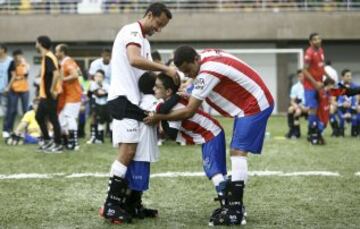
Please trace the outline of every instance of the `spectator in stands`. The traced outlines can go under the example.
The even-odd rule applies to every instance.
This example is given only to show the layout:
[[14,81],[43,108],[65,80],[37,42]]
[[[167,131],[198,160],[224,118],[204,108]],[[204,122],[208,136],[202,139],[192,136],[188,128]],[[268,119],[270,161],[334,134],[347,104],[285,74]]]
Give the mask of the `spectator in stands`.
[[6,87],[5,91],[8,95],[8,99],[7,110],[5,119],[4,124],[4,131],[10,133],[12,132],[17,113],[18,104],[19,98],[21,101],[22,111],[24,115],[28,108],[29,98],[29,87],[27,78],[29,71],[29,65],[23,55],[23,52],[20,50],[15,50],[13,53],[13,60],[10,65],[9,70],[11,77],[10,81]]
[[293,138],[291,137],[300,138],[301,135],[299,118],[303,115],[307,115],[308,110],[305,106],[304,89],[303,84],[304,76],[302,72],[302,70],[298,70],[297,73],[297,83],[295,84],[291,87],[290,96],[290,105],[288,109],[288,121],[289,131],[286,135],[287,138]]
[[[9,75],[8,72],[10,64],[12,60],[12,58],[7,55],[7,48],[4,44],[0,44],[0,116],[4,116],[5,114],[5,106],[6,98],[4,94],[4,90],[6,89],[8,82]],[[2,137],[8,137],[5,132],[5,136]]]
[[24,115],[13,134],[7,140],[6,138],[6,143],[9,145],[34,144],[38,144],[41,134],[40,128],[35,118],[35,115],[38,108],[39,100],[40,99],[34,99],[31,106],[31,109],[24,114]]

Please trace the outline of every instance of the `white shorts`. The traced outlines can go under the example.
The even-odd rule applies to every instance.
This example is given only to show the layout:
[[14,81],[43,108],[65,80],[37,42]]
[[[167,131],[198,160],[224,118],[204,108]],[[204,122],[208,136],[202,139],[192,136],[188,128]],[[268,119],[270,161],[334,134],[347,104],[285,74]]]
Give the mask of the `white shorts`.
[[140,139],[139,123],[137,120],[131,119],[123,119],[121,120],[113,119],[112,125],[113,139],[113,147],[117,147],[119,143],[138,143]]
[[68,125],[68,118],[72,118],[77,119],[80,111],[81,103],[82,102],[78,102],[76,103],[66,103],[63,109],[60,111],[59,116],[59,121],[61,126],[64,126]]

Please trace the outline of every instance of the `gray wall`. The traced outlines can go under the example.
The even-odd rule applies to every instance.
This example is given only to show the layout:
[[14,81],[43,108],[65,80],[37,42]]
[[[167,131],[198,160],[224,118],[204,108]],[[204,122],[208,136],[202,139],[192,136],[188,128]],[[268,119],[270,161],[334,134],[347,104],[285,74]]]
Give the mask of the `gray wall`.
[[[331,40],[344,39],[360,39],[360,13],[354,12],[283,12],[279,13],[271,12],[256,12],[248,13],[221,12],[217,13],[175,13],[174,18],[161,34],[153,38],[154,41],[210,41],[219,40],[223,41],[246,40],[254,41],[265,40],[301,40],[306,39],[309,33],[316,31]],[[102,41],[112,41],[120,27],[125,24],[135,21],[143,15],[137,14],[122,13],[124,14],[96,15],[6,15],[0,16],[0,42],[28,42],[32,41],[40,34],[47,34],[55,40],[68,42],[87,41],[97,42]]]

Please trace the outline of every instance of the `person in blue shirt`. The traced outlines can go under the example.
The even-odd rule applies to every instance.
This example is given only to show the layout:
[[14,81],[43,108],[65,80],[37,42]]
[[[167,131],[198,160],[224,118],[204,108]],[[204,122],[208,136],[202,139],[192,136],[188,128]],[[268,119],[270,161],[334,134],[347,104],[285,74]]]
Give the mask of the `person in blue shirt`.
[[[345,134],[345,122],[351,123],[351,136],[355,137],[359,135],[359,128],[357,106],[358,108],[359,100],[358,95],[350,96],[344,95],[337,97],[337,104],[338,110],[337,115],[339,122],[339,136],[344,136]],[[356,84],[352,82],[352,72],[348,69],[344,69],[341,74],[341,81],[340,83],[346,87],[351,88],[356,88],[357,86]]]
[[[7,48],[4,44],[0,44],[0,116],[3,116],[5,113],[5,106],[6,98],[4,94],[4,92],[8,84],[9,80],[9,71],[10,63],[12,62],[12,58],[7,55]],[[3,138],[5,138],[9,137],[9,133],[5,132],[3,132]]]

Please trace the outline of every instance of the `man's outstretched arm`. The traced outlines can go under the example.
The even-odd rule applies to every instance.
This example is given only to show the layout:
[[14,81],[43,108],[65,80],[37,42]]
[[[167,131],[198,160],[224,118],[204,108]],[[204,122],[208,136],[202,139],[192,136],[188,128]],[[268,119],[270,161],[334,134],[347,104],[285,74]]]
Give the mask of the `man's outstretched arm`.
[[143,121],[147,124],[152,124],[162,120],[167,120],[171,121],[182,120],[192,117],[200,106],[202,102],[203,101],[195,98],[196,97],[191,96],[189,102],[185,108],[179,109],[172,112],[168,114],[154,114],[147,116]]

